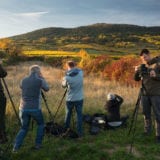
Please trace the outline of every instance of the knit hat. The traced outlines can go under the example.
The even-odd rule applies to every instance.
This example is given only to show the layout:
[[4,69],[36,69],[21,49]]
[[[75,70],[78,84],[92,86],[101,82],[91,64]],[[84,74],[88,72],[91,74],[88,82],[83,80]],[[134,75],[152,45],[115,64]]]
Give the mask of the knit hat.
[[108,93],[107,98],[107,100],[114,100],[115,99],[115,95],[111,93]]

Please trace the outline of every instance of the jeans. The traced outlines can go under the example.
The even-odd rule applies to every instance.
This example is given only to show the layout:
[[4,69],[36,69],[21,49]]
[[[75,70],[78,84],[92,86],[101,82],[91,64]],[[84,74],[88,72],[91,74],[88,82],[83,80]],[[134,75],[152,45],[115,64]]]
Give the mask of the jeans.
[[82,114],[83,100],[79,100],[81,101],[66,101],[66,111],[65,124],[65,128],[69,128],[70,126],[71,117],[74,106],[76,111],[77,117],[77,131],[79,136],[82,136],[83,132],[82,134],[83,130],[82,132]]
[[14,147],[15,149],[19,149],[21,146],[26,135],[28,131],[29,125],[31,118],[31,117],[36,121],[38,126],[37,130],[37,134],[35,142],[36,145],[41,145],[44,134],[44,123],[43,116],[41,110],[35,110],[31,111],[30,109],[30,111],[24,110],[20,110],[19,114],[21,121],[21,126],[22,124],[21,128],[16,137]]

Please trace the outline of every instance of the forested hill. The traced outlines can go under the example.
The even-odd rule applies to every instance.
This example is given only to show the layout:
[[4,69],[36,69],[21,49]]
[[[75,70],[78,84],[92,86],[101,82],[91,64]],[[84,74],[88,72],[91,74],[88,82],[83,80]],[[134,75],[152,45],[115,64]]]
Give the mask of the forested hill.
[[94,25],[85,26],[74,28],[59,28],[53,27],[41,29],[24,34],[12,37],[13,39],[18,40],[23,39],[32,40],[36,40],[42,37],[52,38],[59,37],[64,37],[62,36],[70,37],[74,37],[78,36],[83,37],[87,36],[91,37],[95,37],[101,34],[105,34],[103,35],[110,34],[134,34],[138,35],[143,34],[149,34],[154,35],[159,33],[160,35],[160,27],[146,27],[133,25],[121,24],[92,24]]
[[[154,27],[148,27],[132,25],[124,24],[112,24],[98,23],[91,25],[78,27],[76,28],[57,28],[55,27],[45,28],[37,30],[24,34],[15,36],[10,38],[16,41],[17,43],[25,45],[42,44],[47,44],[49,48],[50,47],[54,45],[55,46],[59,46],[61,45],[77,43],[82,44],[92,44],[94,43],[104,45],[108,45],[113,46],[113,44],[121,42],[127,43],[129,45],[134,45],[134,43],[138,43],[140,42],[147,43],[151,43],[156,41],[155,45],[158,45],[156,44],[160,39],[160,26]],[[154,37],[153,41],[148,39],[148,37]],[[36,45],[40,47],[42,45]]]

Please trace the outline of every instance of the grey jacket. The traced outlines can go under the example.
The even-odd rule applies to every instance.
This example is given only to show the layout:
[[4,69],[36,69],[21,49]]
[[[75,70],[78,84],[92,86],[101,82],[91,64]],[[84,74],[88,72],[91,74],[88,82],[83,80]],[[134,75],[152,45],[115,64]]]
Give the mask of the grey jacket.
[[45,90],[43,91],[48,91],[49,89],[49,87],[44,78],[39,77],[37,74],[38,73],[32,73],[27,77],[25,77],[22,81],[20,85],[20,87],[22,90],[22,97],[20,103],[20,109],[27,110],[34,110],[41,109],[40,100],[41,100],[40,96],[41,98],[41,89]]
[[64,78],[63,77],[62,85],[63,87],[67,87],[67,90],[66,101],[76,101],[83,100],[83,71],[77,68],[74,68],[66,72],[66,74]]

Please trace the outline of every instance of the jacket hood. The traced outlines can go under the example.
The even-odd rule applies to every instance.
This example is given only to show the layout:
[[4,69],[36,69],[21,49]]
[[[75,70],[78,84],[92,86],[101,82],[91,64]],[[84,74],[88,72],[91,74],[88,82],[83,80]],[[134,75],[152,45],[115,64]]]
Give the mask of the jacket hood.
[[72,69],[66,72],[66,76],[74,77],[75,76],[80,72],[80,69],[76,68],[75,68],[73,69]]

